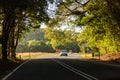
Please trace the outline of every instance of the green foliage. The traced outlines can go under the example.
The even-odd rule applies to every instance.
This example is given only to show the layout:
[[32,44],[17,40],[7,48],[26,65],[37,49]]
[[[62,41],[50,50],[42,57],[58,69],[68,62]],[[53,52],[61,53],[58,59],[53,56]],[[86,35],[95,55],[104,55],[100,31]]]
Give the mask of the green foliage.
[[80,50],[80,49],[77,43],[77,36],[78,34],[73,30],[69,31],[71,30],[62,30],[59,28],[55,28],[57,27],[52,28],[48,26],[45,31],[45,38],[48,38],[49,39],[51,44],[53,45],[51,46],[55,49],[58,49],[63,50],[61,49],[72,50],[74,52],[79,52]]
[[[60,7],[58,10],[58,14],[67,15],[63,18],[65,19],[71,15],[76,15],[77,17],[75,21],[74,22],[77,26],[84,27],[82,32],[78,35],[77,41],[82,51],[86,50],[85,49],[85,47],[90,47],[95,53],[94,49],[95,47],[99,48],[99,51],[103,54],[113,52],[119,52],[120,50],[120,17],[120,1],[118,0],[90,0],[86,3],[82,5],[81,2],[83,0],[81,0],[77,2],[74,2],[78,0],[65,0],[65,2]],[[69,38],[68,40],[70,40]]]
[[62,50],[66,49],[65,45],[61,44],[57,44],[55,47],[55,49],[59,49]]
[[48,6],[47,1],[47,0],[19,0],[20,1],[16,0],[1,0],[0,3],[0,19],[2,23],[2,36],[0,40],[2,44],[2,55],[3,55],[2,59],[5,61],[7,61],[7,57],[11,54],[13,56],[14,56],[13,58],[15,58],[15,54],[15,50],[17,46],[18,42],[18,40],[23,32],[23,30],[27,31],[28,30],[32,27],[36,28],[36,27],[40,26],[40,25],[42,21],[47,22],[49,19],[49,17],[46,10]]
[[[120,34],[119,29],[120,29],[117,21],[115,21],[113,16],[111,16],[111,12],[110,14],[108,7],[108,3],[104,0],[100,0],[98,1],[92,1],[88,3],[85,9],[86,9],[87,13],[79,22],[80,23],[85,26],[85,30],[84,30],[80,33],[78,41],[81,43],[85,41],[86,45],[87,46],[88,46],[92,48],[94,47],[98,47],[100,51],[102,54],[112,52],[119,52],[120,45],[119,47],[120,41],[120,36],[119,38]],[[92,50],[95,52],[97,51]]]
[[[33,40],[34,42],[32,43],[35,43],[29,46],[27,44],[23,45],[23,44],[18,45],[17,50],[17,52],[54,52],[53,48],[51,48],[53,47],[44,43],[46,42],[41,41],[39,41],[35,40],[37,41]],[[28,41],[31,42],[33,41]]]
[[48,41],[48,40],[44,38],[44,30],[42,29],[38,29],[33,32],[32,29],[30,33],[29,31],[28,35],[27,33],[24,38],[23,37],[20,43],[17,48],[17,52],[54,52],[54,51],[51,45]]
[[94,52],[94,56],[99,56],[101,54],[98,52]]

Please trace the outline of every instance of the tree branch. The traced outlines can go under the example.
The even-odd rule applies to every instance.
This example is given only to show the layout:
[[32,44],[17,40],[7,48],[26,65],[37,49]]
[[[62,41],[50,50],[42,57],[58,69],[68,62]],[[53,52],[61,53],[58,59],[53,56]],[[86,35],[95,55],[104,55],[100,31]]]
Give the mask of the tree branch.
[[75,0],[75,2],[83,6],[85,6],[91,1],[89,0],[83,4],[81,3],[77,0]]
[[78,8],[76,8],[72,10],[65,5],[63,6],[71,12],[70,14],[66,14],[68,15],[72,14],[76,15],[80,15],[86,12],[87,11],[82,11],[76,10],[74,10]]

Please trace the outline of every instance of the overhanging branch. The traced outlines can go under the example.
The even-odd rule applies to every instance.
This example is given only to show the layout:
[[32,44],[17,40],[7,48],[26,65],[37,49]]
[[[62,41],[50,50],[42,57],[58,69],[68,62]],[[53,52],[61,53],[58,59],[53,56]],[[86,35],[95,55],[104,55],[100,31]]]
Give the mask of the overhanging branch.
[[81,3],[77,0],[75,0],[75,2],[83,6],[85,6],[91,1],[89,0],[83,4]]
[[86,11],[75,10],[79,7],[72,9],[68,8],[67,6],[63,4],[65,8],[69,10],[70,12],[70,13],[66,15],[74,14],[75,15],[80,15],[86,12]]

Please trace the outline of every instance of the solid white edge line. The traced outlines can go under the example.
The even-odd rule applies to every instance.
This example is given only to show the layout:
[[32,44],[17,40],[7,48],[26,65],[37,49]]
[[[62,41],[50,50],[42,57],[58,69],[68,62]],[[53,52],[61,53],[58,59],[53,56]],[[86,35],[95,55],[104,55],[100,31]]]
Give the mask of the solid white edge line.
[[1,80],[5,80],[10,76],[16,71],[23,65],[29,61],[31,60],[28,60],[24,62],[17,67],[11,72],[1,79]]
[[[76,69],[76,68],[73,67],[67,64],[57,60],[53,59],[52,60],[57,63],[71,71],[85,78],[89,80],[93,80],[94,79],[95,80],[100,80],[96,78],[81,71]],[[90,78],[94,78],[92,79]]]

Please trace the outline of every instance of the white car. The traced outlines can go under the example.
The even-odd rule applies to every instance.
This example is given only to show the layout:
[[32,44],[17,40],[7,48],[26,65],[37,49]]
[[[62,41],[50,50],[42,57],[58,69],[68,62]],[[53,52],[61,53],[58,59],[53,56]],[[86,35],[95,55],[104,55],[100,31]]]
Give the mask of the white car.
[[68,50],[62,50],[61,49],[60,56],[68,56],[67,51]]

